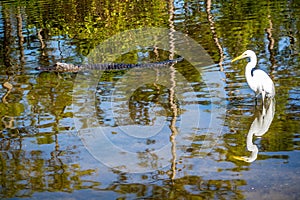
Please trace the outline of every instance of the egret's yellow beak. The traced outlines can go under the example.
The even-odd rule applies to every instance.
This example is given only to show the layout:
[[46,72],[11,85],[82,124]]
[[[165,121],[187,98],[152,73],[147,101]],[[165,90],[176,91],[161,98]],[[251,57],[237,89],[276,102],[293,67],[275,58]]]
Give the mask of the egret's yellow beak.
[[244,58],[243,54],[235,58],[231,61],[231,63],[241,59]]

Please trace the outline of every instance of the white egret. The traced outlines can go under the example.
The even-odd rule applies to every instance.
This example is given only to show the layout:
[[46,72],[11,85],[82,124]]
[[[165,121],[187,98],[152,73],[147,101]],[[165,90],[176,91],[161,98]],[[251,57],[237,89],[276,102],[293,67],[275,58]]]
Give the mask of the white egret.
[[257,100],[258,95],[261,94],[263,102],[264,102],[265,97],[269,98],[273,98],[275,95],[275,89],[273,81],[271,79],[266,72],[260,69],[256,68],[257,61],[257,57],[255,53],[251,50],[247,50],[241,55],[233,59],[231,62],[233,62],[240,59],[246,58],[250,58],[250,61],[246,66],[245,74],[247,82],[250,88],[255,92],[256,98]]

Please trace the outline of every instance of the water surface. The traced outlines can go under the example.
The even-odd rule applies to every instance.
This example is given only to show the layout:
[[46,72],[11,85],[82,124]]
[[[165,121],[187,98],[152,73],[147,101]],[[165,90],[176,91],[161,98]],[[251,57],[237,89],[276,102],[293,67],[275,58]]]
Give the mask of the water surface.
[[[0,79],[1,83],[0,122],[0,192],[1,198],[32,198],[41,199],[66,198],[85,199],[188,199],[192,198],[215,199],[296,199],[299,195],[300,169],[299,78],[300,4],[295,1],[224,2],[196,1],[155,2],[89,1],[1,1],[0,6]],[[184,61],[164,69],[120,70],[96,73],[95,79],[92,72],[59,74],[35,71],[37,66],[49,66],[58,61],[79,64],[97,60],[130,63],[154,62],[168,59],[179,54],[172,54],[172,43],[178,51],[187,44],[185,39],[164,37],[153,34],[145,35],[144,45],[136,45],[131,41],[133,34],[124,39],[124,45],[129,40],[132,50],[115,55],[111,53],[128,47],[122,46],[106,47],[103,58],[90,56],[100,46],[122,32],[146,27],[163,28],[177,31],[196,41],[203,50],[195,52],[190,45],[185,52],[193,52],[194,57],[186,57]],[[264,110],[261,105],[255,106],[253,95],[244,78],[244,68],[246,60],[231,64],[229,60],[250,48],[257,53],[259,66],[270,74],[276,88],[276,98]],[[150,37],[159,47],[165,40],[171,43],[163,50],[146,44]],[[265,129],[258,137],[257,126]]]

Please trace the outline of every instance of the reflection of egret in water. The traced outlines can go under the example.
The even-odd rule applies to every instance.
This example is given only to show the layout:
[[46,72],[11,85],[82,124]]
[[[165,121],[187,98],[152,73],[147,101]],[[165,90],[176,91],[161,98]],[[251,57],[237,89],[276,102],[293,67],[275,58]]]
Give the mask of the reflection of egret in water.
[[234,156],[234,158],[238,160],[242,160],[246,162],[252,162],[256,160],[257,158],[258,150],[257,146],[253,143],[253,137],[254,135],[260,137],[264,135],[268,130],[272,122],[274,116],[275,110],[275,99],[270,99],[267,105],[262,105],[262,110],[259,110],[256,117],[250,127],[247,137],[247,149],[252,152],[250,157],[246,157],[244,156],[240,157]]

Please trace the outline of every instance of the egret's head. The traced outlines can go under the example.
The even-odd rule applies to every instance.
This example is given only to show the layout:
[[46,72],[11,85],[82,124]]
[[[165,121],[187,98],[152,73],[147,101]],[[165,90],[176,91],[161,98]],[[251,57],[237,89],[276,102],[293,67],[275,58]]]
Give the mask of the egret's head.
[[233,59],[231,62],[234,62],[241,59],[246,58],[250,58],[251,59],[256,57],[255,51],[254,53],[252,50],[246,50],[243,54]]

